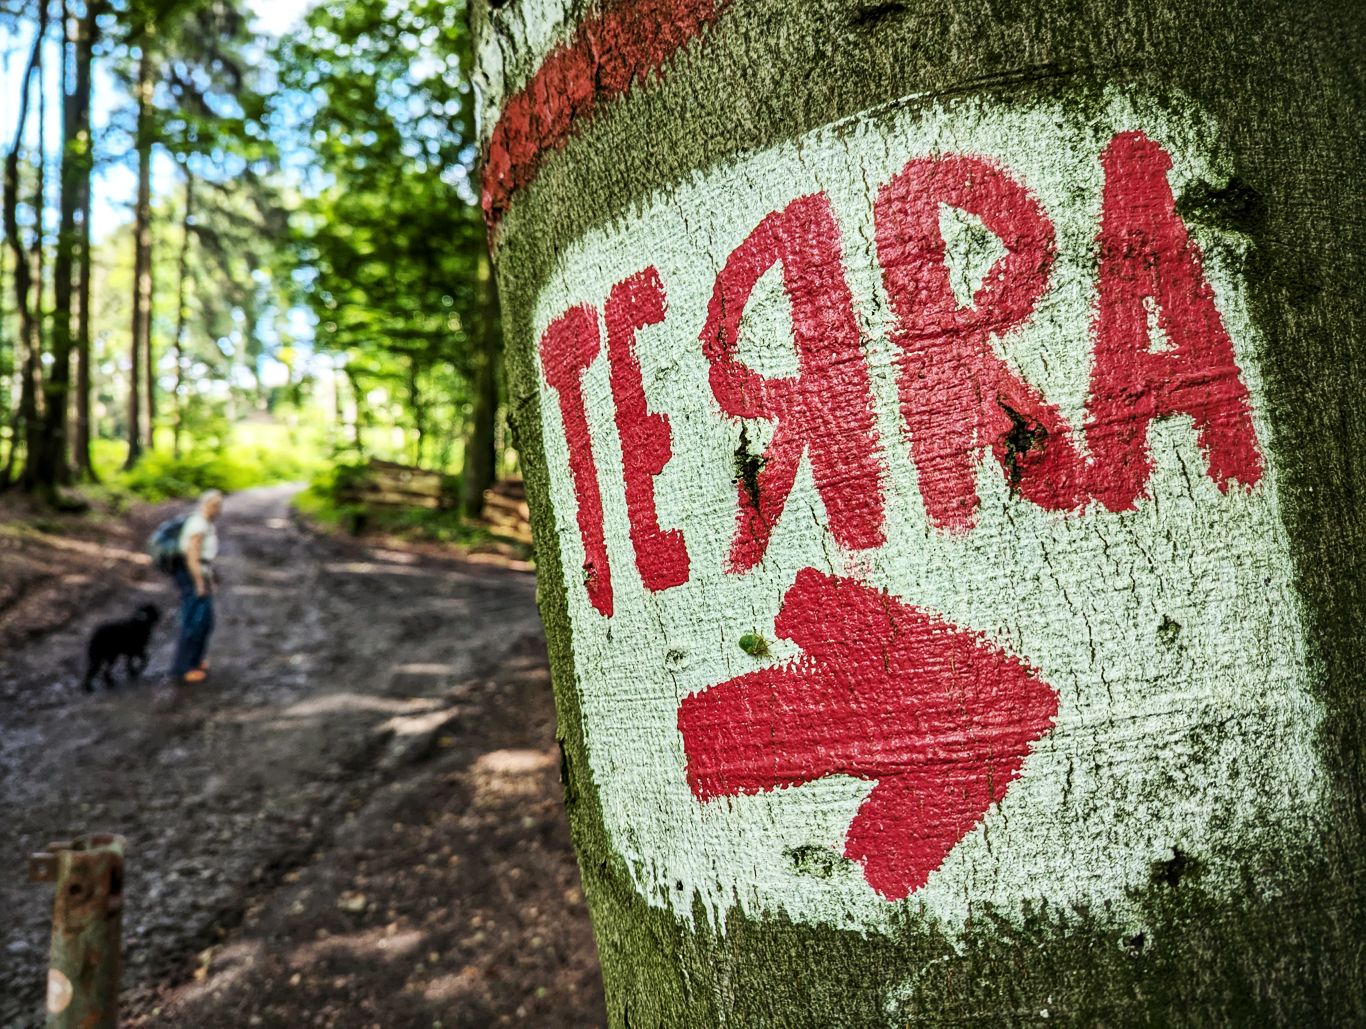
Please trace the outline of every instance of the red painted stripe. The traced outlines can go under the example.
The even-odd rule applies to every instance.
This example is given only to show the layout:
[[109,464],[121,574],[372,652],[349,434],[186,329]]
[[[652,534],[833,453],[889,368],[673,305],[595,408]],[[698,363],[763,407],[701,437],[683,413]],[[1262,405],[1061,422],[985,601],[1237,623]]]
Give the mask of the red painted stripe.
[[501,220],[513,194],[533,180],[545,152],[564,147],[578,120],[591,115],[596,105],[625,93],[632,85],[659,69],[679,49],[715,19],[730,0],[624,0],[583,22],[570,41],[554,49],[524,88],[509,97],[489,140],[483,174],[482,208],[490,228]]

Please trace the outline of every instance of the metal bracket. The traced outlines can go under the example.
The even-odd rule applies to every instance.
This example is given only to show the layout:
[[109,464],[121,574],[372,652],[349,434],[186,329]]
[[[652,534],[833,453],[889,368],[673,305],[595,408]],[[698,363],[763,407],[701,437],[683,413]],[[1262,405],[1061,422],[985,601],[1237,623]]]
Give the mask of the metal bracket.
[[64,840],[49,843],[45,851],[32,853],[28,860],[28,877],[30,882],[55,882],[58,870],[58,852],[76,849],[76,841]]
[[30,855],[28,859],[28,878],[30,882],[55,882],[57,871],[57,859],[56,854],[48,852],[37,852]]

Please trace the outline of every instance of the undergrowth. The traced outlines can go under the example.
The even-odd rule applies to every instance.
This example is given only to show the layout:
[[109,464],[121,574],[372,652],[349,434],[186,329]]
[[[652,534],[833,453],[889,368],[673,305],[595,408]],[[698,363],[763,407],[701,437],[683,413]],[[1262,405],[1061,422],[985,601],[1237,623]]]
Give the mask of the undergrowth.
[[367,475],[367,466],[342,464],[322,471],[294,499],[294,508],[307,518],[324,527],[355,535],[370,534],[390,535],[406,539],[470,547],[498,544],[529,552],[524,545],[491,532],[487,527],[467,521],[460,513],[455,502],[460,495],[459,476],[446,476],[443,490],[450,503],[438,509],[369,505],[350,499]]

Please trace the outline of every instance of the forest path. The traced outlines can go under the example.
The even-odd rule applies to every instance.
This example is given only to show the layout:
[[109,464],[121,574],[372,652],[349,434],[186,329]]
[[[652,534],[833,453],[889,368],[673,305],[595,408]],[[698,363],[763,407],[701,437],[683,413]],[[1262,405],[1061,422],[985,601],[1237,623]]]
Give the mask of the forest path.
[[[190,688],[162,682],[174,643],[174,600],[169,581],[149,568],[121,565],[122,582],[89,610],[2,658],[0,681],[0,1026],[39,1024],[51,891],[23,880],[24,857],[49,841],[89,831],[114,831],[129,839],[125,914],[124,1020],[135,1025],[484,1025],[515,1020],[544,1026],[601,1022],[596,959],[560,801],[552,703],[532,575],[441,554],[320,536],[294,523],[288,487],[233,495],[220,521],[222,583],[209,682]],[[89,696],[79,689],[84,642],[93,626],[150,599],[164,608],[147,679]]]

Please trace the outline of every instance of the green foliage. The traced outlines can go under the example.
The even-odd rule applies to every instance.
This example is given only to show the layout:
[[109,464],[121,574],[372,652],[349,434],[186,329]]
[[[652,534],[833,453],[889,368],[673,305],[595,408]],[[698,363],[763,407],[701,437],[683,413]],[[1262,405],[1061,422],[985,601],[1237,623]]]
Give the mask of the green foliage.
[[123,479],[123,484],[134,493],[145,499],[156,501],[178,497],[191,497],[211,487],[227,491],[244,488],[252,483],[253,476],[235,461],[218,454],[198,452],[176,458],[164,452],[149,452]]
[[92,463],[102,485],[84,487],[83,492],[104,506],[120,506],[132,497],[153,501],[196,496],[208,487],[231,492],[265,485],[310,481],[328,461],[318,428],[297,428],[278,423],[242,423],[225,430],[213,443],[200,442],[187,448],[180,458],[172,455],[170,429],[160,431],[157,447],[147,452],[133,471],[122,471],[128,445],[121,441],[106,439],[92,440]]
[[275,123],[290,126],[316,166],[292,220],[296,298],[316,318],[315,345],[344,365],[360,428],[401,426],[411,440],[407,453],[390,456],[428,466],[445,467],[452,458],[451,441],[463,436],[470,415],[472,360],[486,313],[478,276],[486,245],[472,176],[475,155],[474,96],[467,75],[471,49],[463,4],[419,0],[383,5],[353,0],[330,0],[313,9],[302,32],[283,43],[277,56],[283,88],[275,97]]
[[238,445],[217,451],[198,450],[176,457],[165,451],[150,451],[121,481],[125,487],[142,498],[155,501],[179,497],[191,497],[211,488],[232,492],[263,485],[294,481],[306,478],[311,470],[310,465],[287,450],[277,450]]
[[294,508],[313,521],[328,528],[357,532],[363,527],[362,523],[366,508],[362,505],[344,503],[339,500],[326,473],[294,497]]
[[369,478],[369,470],[367,464],[362,463],[338,463],[314,479],[312,486],[320,489],[333,496],[343,493],[357,491],[365,485]]
[[[212,485],[246,484],[294,477],[276,470],[277,457],[242,449],[242,425],[263,420],[327,421],[326,438],[305,445],[359,460],[372,454],[436,469],[461,468],[476,420],[488,441],[499,386],[484,370],[496,348],[497,315],[477,197],[472,50],[465,2],[322,0],[299,29],[278,42],[253,30],[248,8],[229,0],[113,0],[98,6],[93,137],[83,144],[102,167],[117,163],[134,172],[149,147],[157,173],[150,179],[151,373],[155,415],[140,414],[143,432],[153,435],[146,467],[124,477],[129,421],[134,234],[129,222],[101,231],[91,246],[90,321],[89,403],[92,469],[115,498],[125,486],[147,496],[178,495]],[[27,457],[23,431],[11,442],[18,358],[12,260],[0,253],[0,471],[13,447],[20,469]],[[34,239],[35,127],[22,153],[19,216],[28,249],[51,255],[56,238]],[[18,60],[35,23],[36,7],[0,2],[0,55]],[[62,108],[58,76],[45,75],[49,124]],[[124,198],[101,195],[114,179],[94,177],[96,207]],[[138,104],[140,76],[150,74],[151,93]],[[50,304],[42,328],[50,342],[54,323]],[[73,20],[88,8],[73,0]],[[52,195],[58,167],[48,167]]]

